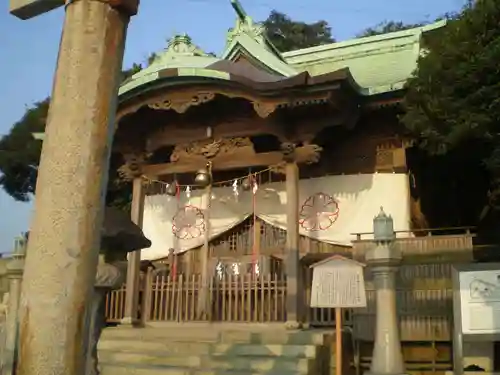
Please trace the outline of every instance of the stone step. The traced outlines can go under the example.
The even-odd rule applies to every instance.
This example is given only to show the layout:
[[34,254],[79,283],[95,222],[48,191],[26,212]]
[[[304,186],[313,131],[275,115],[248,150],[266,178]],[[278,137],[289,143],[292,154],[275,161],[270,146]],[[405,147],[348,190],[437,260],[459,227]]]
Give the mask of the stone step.
[[318,347],[314,345],[289,345],[271,344],[267,345],[261,344],[224,344],[205,342],[174,342],[154,340],[149,341],[129,340],[118,340],[100,339],[98,346],[98,351],[105,351],[124,352],[133,353],[147,353],[149,352],[162,353],[162,355],[182,355],[183,353],[191,355],[234,356],[286,357],[303,358],[315,358]]
[[277,357],[272,358],[250,357],[212,356],[164,356],[160,354],[150,353],[141,353],[113,352],[101,351],[99,355],[99,362],[101,365],[124,366],[128,365],[137,366],[154,366],[170,368],[175,367],[193,368],[215,370],[250,371],[261,372],[278,371],[285,372],[294,371],[301,374],[317,374],[314,370],[316,361],[314,359]]
[[100,339],[98,345],[98,352],[105,351],[123,352],[136,353],[146,353],[150,352],[161,353],[164,355],[181,355],[187,353],[194,355],[208,355],[211,350],[211,346],[216,344],[203,342],[174,342],[153,340],[143,341],[135,341],[131,339],[123,340],[116,339],[112,340],[106,339]]
[[115,327],[105,329],[102,334],[102,339],[119,339],[150,340],[165,339],[171,342],[187,342],[194,341],[198,342],[239,343],[266,344],[320,345],[323,345],[328,342],[331,337],[331,333],[323,330],[299,331],[288,331],[284,329],[270,328],[266,330],[251,331],[243,329],[222,329],[211,326],[203,326],[197,327],[189,326],[184,328],[175,327],[169,328],[148,327],[144,328]]
[[263,375],[261,374],[270,375],[301,375],[299,372],[292,370],[284,372],[279,370],[274,370],[263,372],[249,370],[235,371],[230,370],[210,369],[175,368],[169,368],[154,366],[106,365],[101,365],[101,375]]

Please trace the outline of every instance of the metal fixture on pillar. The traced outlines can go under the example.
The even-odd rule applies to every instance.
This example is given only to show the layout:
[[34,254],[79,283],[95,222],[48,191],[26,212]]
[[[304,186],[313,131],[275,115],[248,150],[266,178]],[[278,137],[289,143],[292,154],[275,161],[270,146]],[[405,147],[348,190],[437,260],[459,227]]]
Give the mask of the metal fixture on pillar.
[[404,373],[404,366],[399,335],[399,325],[397,316],[395,278],[402,256],[401,251],[394,246],[395,235],[393,218],[381,208],[380,213],[373,219],[374,239],[374,246],[366,253],[365,260],[370,267],[373,277],[376,294],[376,312],[375,341],[369,375],[400,375]]

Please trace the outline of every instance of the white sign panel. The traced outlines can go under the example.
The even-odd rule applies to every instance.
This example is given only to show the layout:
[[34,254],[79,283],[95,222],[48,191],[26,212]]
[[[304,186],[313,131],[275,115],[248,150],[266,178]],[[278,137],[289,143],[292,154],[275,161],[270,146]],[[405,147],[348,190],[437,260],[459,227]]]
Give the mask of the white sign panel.
[[495,334],[500,333],[500,270],[483,270],[479,271],[460,271],[459,276],[460,298],[462,325],[462,330],[463,334]]
[[10,0],[10,13],[19,18],[24,20],[35,17],[42,14],[50,11],[54,9],[65,5],[66,0]]
[[322,262],[313,268],[313,278],[311,292],[311,299],[310,306],[322,308],[357,308],[366,306],[366,294],[363,273],[363,265],[357,262],[344,258],[338,257]]

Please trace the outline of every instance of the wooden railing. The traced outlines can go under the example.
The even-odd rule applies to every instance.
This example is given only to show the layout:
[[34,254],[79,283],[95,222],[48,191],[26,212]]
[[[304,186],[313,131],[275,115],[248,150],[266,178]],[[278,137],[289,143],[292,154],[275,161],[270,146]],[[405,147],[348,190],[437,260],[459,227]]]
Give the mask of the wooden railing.
[[[256,277],[249,274],[239,276],[229,275],[220,280],[216,278],[210,282],[208,289],[210,312],[202,317],[197,315],[198,301],[199,294],[202,288],[201,275],[197,274],[189,276],[180,275],[176,277],[159,275],[155,277],[150,271],[144,279],[140,294],[140,313],[142,321],[173,321],[182,322],[202,320],[225,322],[284,322],[286,318],[286,279],[282,276],[269,274]],[[108,293],[106,304],[106,318],[109,323],[118,322],[123,318],[125,295],[125,288]]]
[[124,316],[125,304],[125,298],[126,294],[125,285],[123,287],[117,290],[110,291],[107,295],[105,305],[105,309],[106,319],[108,323],[118,323],[122,320]]
[[284,277],[270,274],[257,277],[248,274],[239,276],[229,275],[221,279],[214,278],[208,287],[209,305],[211,309],[207,316],[201,317],[197,316],[198,300],[199,294],[202,289],[201,275],[171,277],[159,276],[151,280],[150,286],[146,288],[145,303],[144,309],[146,321],[194,321],[200,319],[227,322],[274,322],[285,321],[286,283]]
[[[277,274],[267,274],[256,278],[249,274],[239,276],[229,275],[220,280],[214,280],[209,286],[210,303],[211,308],[210,315],[202,319],[223,322],[253,322],[262,323],[286,321],[286,278]],[[140,290],[140,299],[139,314],[144,322],[151,321],[176,321],[183,322],[200,320],[196,313],[199,293],[201,286],[201,275],[186,276],[182,274],[175,278],[166,276],[155,276],[150,272],[144,277]],[[307,269],[305,274],[304,291],[305,321],[313,326],[333,326],[335,322],[335,314],[334,309],[308,307],[311,293],[310,289],[312,274],[311,270]],[[123,317],[125,302],[125,287],[108,293],[106,301],[106,317],[108,323],[119,323]],[[345,308],[343,320],[344,325],[352,325],[352,315],[351,310]]]
[[[473,240],[475,236],[468,227],[458,228],[424,229],[416,231],[397,231],[393,246],[401,250],[403,257],[403,263],[411,263],[415,264],[424,263],[448,262],[451,260],[456,261],[472,261],[473,257]],[[373,239],[367,239],[367,237],[373,237],[373,233],[354,233],[357,239],[353,243],[353,258],[357,259],[362,261],[367,251],[374,247]]]

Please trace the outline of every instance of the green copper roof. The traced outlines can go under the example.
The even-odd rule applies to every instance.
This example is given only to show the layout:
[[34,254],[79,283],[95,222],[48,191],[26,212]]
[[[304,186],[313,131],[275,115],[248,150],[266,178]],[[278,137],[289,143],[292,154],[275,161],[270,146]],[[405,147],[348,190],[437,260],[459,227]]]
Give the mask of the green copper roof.
[[284,53],[283,57],[289,64],[299,71],[307,71],[312,75],[318,75],[344,68],[349,68],[353,77],[362,88],[366,95],[372,95],[401,89],[417,67],[417,61],[422,51],[421,46],[421,38],[423,33],[442,27],[446,24],[445,20],[422,27],[391,33],[369,37],[361,38]]
[[238,0],[230,0],[238,16],[235,27],[228,32],[226,46],[220,58],[209,55],[193,44],[187,35],[178,35],[171,39],[166,50],[159,54],[149,67],[137,73],[120,86],[119,95],[160,80],[167,80],[171,77],[160,72],[170,69],[177,69],[178,76],[193,77],[203,77],[226,80],[230,79],[230,73],[214,69],[212,65],[220,61],[237,61],[242,55],[260,70],[282,77],[292,77],[305,71],[314,76],[328,73],[348,68],[363,95],[374,95],[402,89],[405,83],[415,70],[419,56],[423,51],[421,45],[423,33],[445,26],[445,21],[413,29],[303,49],[280,54],[266,36],[263,26],[254,22],[244,11]]
[[252,18],[245,13],[240,3],[235,0],[230,1],[238,14],[235,27],[228,31],[225,50],[222,54],[223,59],[234,61],[238,56],[243,55],[259,65],[264,69],[287,77],[295,75],[298,73],[292,66],[288,65],[279,52],[269,40],[266,35],[265,28],[260,24],[253,22]]
[[179,68],[187,73],[196,76],[196,71],[201,69],[201,75],[213,76],[217,78],[219,72],[206,72],[204,68],[220,60],[219,59],[209,55],[192,43],[190,37],[186,35],[177,35],[170,40],[167,49],[163,52],[158,54],[150,66],[142,70],[135,74],[128,80],[122,84],[119,90],[119,95],[129,91],[137,87],[159,79],[159,72],[166,69],[175,68]]

